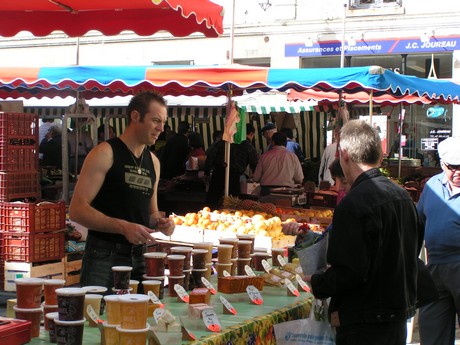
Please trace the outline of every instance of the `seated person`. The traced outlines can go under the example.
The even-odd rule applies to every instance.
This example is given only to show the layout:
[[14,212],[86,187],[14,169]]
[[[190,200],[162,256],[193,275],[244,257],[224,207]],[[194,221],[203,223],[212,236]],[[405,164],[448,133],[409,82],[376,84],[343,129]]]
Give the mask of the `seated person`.
[[256,167],[253,178],[255,182],[260,182],[261,188],[261,196],[268,195],[271,188],[284,187],[294,187],[299,184],[303,183],[304,176],[302,167],[298,158],[295,154],[287,150],[286,146],[287,142],[287,137],[285,133],[281,132],[275,132],[272,137],[272,148],[261,156]]

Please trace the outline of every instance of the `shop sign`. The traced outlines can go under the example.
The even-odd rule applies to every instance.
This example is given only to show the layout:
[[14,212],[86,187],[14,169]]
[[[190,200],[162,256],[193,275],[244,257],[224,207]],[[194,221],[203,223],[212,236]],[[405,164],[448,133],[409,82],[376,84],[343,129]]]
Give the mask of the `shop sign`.
[[[345,44],[345,54],[350,55],[378,55],[412,53],[423,53],[444,52],[460,50],[460,34],[454,36],[432,37],[426,42],[422,42],[419,37],[402,38],[378,40],[363,39],[363,41],[359,41],[354,45]],[[325,56],[330,56],[341,55],[341,41],[322,41],[308,47],[303,43],[289,43],[285,44],[285,57],[302,57]]]
[[437,150],[438,140],[440,139],[436,138],[421,138],[421,150],[424,151],[435,151]]
[[434,128],[429,131],[429,137],[432,138],[440,138],[444,139],[450,137],[452,134],[452,129],[446,128]]

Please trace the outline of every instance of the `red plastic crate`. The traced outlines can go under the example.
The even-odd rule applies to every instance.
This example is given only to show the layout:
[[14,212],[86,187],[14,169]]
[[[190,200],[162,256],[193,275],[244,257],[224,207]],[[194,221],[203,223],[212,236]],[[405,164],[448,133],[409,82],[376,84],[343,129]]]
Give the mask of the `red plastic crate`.
[[27,146],[11,145],[4,141],[0,137],[0,171],[15,171],[38,170],[39,166],[39,162],[38,155],[39,152],[38,145]]
[[39,175],[39,171],[30,171],[22,172],[16,171],[18,172],[0,172],[0,202],[8,202],[17,200],[32,199],[39,199],[40,194]]
[[64,238],[65,234],[62,230],[61,232],[49,233],[31,233],[3,232],[4,256],[5,261],[13,261],[26,262],[30,263],[57,260],[64,258]]
[[25,320],[15,319],[3,317],[0,316],[0,339],[2,340],[2,344],[15,345],[19,345],[29,343],[31,340],[31,321]]
[[57,203],[46,202],[34,203],[12,202],[0,202],[0,230],[7,232],[23,232],[27,233],[42,232],[49,232],[64,229],[66,226],[66,210],[64,200]]
[[0,137],[8,137],[8,141],[11,138],[30,139],[34,139],[38,145],[38,135],[39,131],[38,120],[39,120],[38,115],[26,113],[12,113],[0,112]]

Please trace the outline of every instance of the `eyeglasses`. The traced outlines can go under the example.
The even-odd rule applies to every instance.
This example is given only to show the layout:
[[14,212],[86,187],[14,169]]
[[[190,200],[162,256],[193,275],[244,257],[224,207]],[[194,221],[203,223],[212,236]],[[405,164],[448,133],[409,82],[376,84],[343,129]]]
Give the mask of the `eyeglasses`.
[[460,170],[460,165],[452,165],[445,162],[443,162],[443,163],[447,169],[452,171],[459,170]]

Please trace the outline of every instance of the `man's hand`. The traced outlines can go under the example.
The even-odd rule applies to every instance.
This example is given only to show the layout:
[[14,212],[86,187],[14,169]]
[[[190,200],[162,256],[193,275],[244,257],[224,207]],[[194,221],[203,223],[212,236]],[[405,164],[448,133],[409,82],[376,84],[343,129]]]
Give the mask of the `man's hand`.
[[142,225],[134,223],[126,222],[123,228],[123,234],[130,243],[134,245],[139,245],[154,241],[150,234],[154,231]]
[[170,236],[173,234],[175,227],[175,225],[173,219],[167,218],[159,218],[157,221],[157,225],[156,229],[161,232],[166,236]]
[[283,223],[282,224],[282,232],[286,235],[296,235],[299,233],[299,229],[301,224],[296,222],[285,222]]

